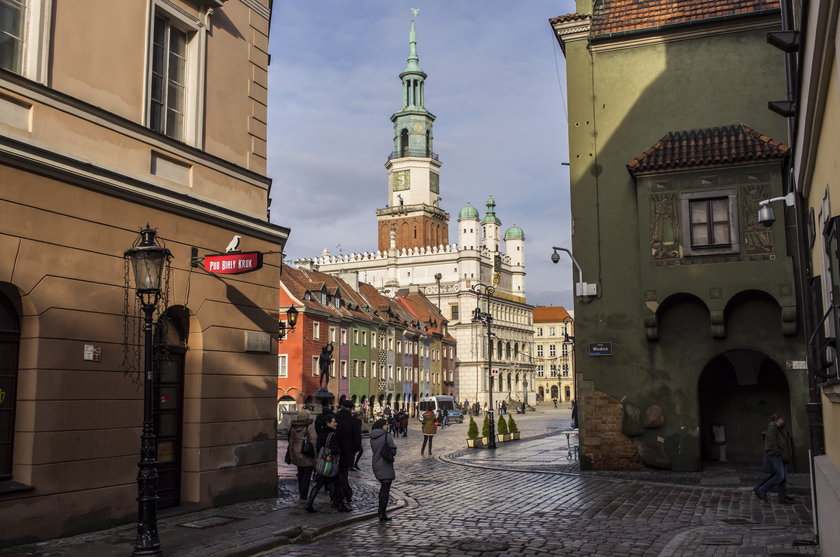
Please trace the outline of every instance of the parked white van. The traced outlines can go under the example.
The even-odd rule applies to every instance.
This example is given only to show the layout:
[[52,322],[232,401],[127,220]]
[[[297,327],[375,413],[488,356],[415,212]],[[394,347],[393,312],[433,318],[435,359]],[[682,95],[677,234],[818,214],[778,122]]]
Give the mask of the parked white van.
[[422,414],[430,410],[436,414],[440,410],[446,410],[448,415],[448,423],[463,423],[464,416],[460,409],[456,405],[453,397],[446,395],[435,395],[437,396],[422,397],[419,402],[418,407],[418,417],[422,422]]

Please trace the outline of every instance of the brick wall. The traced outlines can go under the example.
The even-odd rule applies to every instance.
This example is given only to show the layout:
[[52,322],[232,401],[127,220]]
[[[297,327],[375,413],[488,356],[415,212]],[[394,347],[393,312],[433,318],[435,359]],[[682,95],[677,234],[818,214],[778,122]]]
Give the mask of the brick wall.
[[644,467],[634,443],[631,439],[622,433],[623,405],[620,401],[602,392],[595,390],[591,381],[581,381],[579,395],[580,446],[581,468],[597,470],[620,469],[639,469]]
[[448,233],[448,224],[424,215],[420,216],[381,220],[378,225],[379,230],[378,237],[380,251],[388,251],[390,244],[390,231],[393,227],[396,231],[396,245],[398,249],[444,245],[449,244]]

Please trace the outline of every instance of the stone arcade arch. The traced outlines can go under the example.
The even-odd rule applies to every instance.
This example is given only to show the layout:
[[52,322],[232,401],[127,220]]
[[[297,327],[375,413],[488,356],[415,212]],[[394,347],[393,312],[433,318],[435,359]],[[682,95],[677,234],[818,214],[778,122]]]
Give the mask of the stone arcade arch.
[[781,413],[790,418],[790,395],[788,382],[780,366],[764,354],[755,350],[737,349],[727,351],[711,359],[703,369],[698,381],[699,417],[702,461],[727,461],[757,464],[761,462],[763,451],[762,435],[772,413]]

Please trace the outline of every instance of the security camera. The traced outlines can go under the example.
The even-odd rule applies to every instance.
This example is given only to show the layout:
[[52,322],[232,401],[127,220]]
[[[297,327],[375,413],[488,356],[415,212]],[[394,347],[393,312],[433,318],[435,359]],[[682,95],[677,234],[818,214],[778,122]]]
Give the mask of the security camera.
[[764,226],[769,228],[773,225],[776,220],[773,209],[767,205],[760,206],[758,213],[758,222]]

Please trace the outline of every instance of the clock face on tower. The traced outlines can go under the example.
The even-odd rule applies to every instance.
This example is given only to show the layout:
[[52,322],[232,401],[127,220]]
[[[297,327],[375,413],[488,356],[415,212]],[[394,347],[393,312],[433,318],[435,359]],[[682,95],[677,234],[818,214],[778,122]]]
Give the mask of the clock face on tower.
[[439,174],[434,172],[430,172],[430,190],[434,193],[439,194]]
[[410,188],[410,171],[406,170],[402,171],[398,171],[393,173],[393,190],[396,191],[406,190]]

